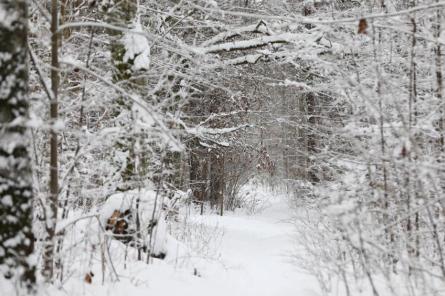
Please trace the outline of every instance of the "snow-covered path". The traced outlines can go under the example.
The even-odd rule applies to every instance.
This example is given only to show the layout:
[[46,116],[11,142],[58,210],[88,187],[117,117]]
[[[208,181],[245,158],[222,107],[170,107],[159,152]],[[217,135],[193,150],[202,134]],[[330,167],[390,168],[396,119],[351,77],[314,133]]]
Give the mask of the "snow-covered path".
[[[174,296],[192,295],[197,296],[205,295],[220,296],[315,296],[320,294],[317,282],[313,277],[298,270],[296,266],[291,263],[290,255],[293,249],[292,238],[293,226],[289,223],[290,211],[286,201],[278,199],[260,214],[250,216],[229,214],[222,217],[214,215],[194,216],[195,221],[203,223],[212,228],[216,225],[224,231],[220,252],[219,268],[207,268],[200,277],[186,278],[175,276],[177,281],[158,286],[163,295]],[[159,295],[155,293],[151,295]]]
[[289,222],[290,210],[285,201],[277,200],[261,214],[250,216],[228,216],[220,217],[216,216],[204,217],[207,221],[214,221],[224,228],[224,236],[221,248],[222,261],[227,265],[228,270],[214,288],[218,292],[217,295],[272,296],[312,296],[319,295],[317,283],[313,277],[300,271],[291,262],[290,256],[293,251],[292,237],[293,227]]

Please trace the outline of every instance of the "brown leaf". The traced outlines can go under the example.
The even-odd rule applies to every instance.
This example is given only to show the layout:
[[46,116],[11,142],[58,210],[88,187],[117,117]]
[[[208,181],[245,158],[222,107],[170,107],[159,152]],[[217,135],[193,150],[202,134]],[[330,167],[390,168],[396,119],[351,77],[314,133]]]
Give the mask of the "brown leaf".
[[366,29],[367,31],[368,25],[366,19],[360,19],[358,26],[358,34],[367,34]]
[[91,271],[85,275],[84,279],[85,283],[91,284],[92,282],[92,278],[94,277],[94,273],[92,273]]

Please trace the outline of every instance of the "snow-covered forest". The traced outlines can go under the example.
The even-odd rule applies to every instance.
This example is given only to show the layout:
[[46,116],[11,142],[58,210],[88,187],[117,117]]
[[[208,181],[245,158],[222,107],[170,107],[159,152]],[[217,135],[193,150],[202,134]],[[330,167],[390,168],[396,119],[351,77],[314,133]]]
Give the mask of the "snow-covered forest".
[[445,296],[445,1],[435,0],[0,0],[0,295],[61,295],[246,296]]

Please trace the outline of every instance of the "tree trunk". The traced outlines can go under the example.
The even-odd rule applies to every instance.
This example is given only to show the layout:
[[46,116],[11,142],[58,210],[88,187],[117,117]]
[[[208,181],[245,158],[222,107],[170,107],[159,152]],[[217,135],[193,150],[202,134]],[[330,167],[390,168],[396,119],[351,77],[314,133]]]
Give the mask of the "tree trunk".
[[[439,142],[439,151],[443,154],[439,156],[440,161],[443,161],[442,157],[445,150],[445,113],[443,104],[442,99],[443,101],[443,85],[442,62],[442,46],[438,43],[435,49],[435,65],[436,83],[436,87],[435,94],[440,105],[441,105],[440,110],[439,131],[440,135]],[[441,32],[441,18],[442,20],[440,9],[436,13],[435,37],[439,39]]]
[[195,203],[199,203],[201,207],[201,214],[203,214],[204,207],[204,203],[208,200],[207,196],[208,190],[209,166],[210,162],[206,156],[206,152],[199,148],[199,141],[196,139],[191,142],[189,149],[190,164],[189,173],[189,179],[190,187],[192,191]]
[[[118,190],[125,191],[137,188],[139,185],[136,179],[138,179],[136,169],[135,171],[136,162],[135,143],[136,145],[135,137],[131,134],[134,130],[134,115],[132,111],[132,102],[124,97],[119,97],[113,107],[113,116],[117,117],[123,112],[128,112],[128,120],[132,122],[131,126],[121,122],[116,123],[125,129],[125,133],[116,139],[116,150],[126,153],[128,153],[125,168],[120,172],[122,179],[122,183],[118,185]],[[124,57],[126,53],[126,48],[122,39],[126,33],[114,30],[107,30],[111,38],[110,45],[110,50],[112,61],[114,67],[113,74],[113,82],[122,84],[127,88],[122,82],[129,80],[135,74],[132,68],[132,61],[125,61]],[[137,10],[138,1],[134,0],[122,0],[108,7],[104,7],[106,13],[105,18],[107,23],[128,29],[131,29],[131,24],[135,17]],[[146,82],[141,81],[136,84],[142,85]],[[109,4],[113,4],[111,1]]]
[[306,104],[307,126],[306,136],[307,138],[307,172],[308,180],[312,183],[317,183],[321,180],[318,176],[317,170],[314,166],[313,158],[317,153],[317,146],[316,131],[315,131],[317,123],[316,104],[316,96],[313,92],[309,92],[306,96]]
[[[0,1],[0,11],[3,11],[10,21],[9,24],[0,20],[0,55],[2,59],[0,66],[0,198],[0,249],[0,269],[5,271],[5,278],[17,277],[22,286],[26,286],[30,291],[34,291],[35,277],[35,267],[28,258],[33,253],[34,239],[32,231],[32,192],[31,163],[27,149],[29,143],[26,125],[28,113],[28,80],[27,49],[27,0]],[[15,219],[5,219],[11,216]]]
[[[46,207],[46,239],[43,257],[44,262],[42,273],[46,281],[49,282],[53,279],[54,266],[55,232],[57,220],[58,204],[58,193],[59,189],[58,178],[58,137],[56,128],[52,128],[50,134],[50,171],[48,207]],[[59,48],[57,31],[58,29],[58,0],[51,0],[51,31],[52,35],[51,44],[51,82],[52,98],[50,104],[50,118],[51,124],[55,124],[58,118],[58,99],[59,77],[58,46]]]
[[225,182],[224,173],[224,156],[223,152],[219,151],[212,152],[211,153],[211,160],[210,183],[210,202],[212,207],[216,206],[220,206],[220,214],[223,215],[224,193]]

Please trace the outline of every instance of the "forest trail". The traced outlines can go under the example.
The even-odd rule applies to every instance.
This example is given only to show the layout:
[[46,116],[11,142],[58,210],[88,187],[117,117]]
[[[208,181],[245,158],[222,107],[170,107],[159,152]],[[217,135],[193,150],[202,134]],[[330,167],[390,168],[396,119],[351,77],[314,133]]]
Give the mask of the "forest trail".
[[277,197],[265,210],[258,214],[253,215],[235,214],[228,213],[224,216],[211,215],[195,216],[191,218],[212,228],[216,225],[224,231],[221,243],[219,264],[225,267],[205,272],[201,277],[197,277],[183,286],[169,285],[167,289],[163,288],[164,295],[188,295],[199,296],[204,295],[231,296],[314,296],[321,295],[315,278],[299,270],[292,262],[291,254],[295,249],[295,245],[292,241],[293,225],[289,222],[291,215],[291,211],[286,201]]
[[290,223],[291,209],[285,200],[280,197],[276,197],[269,207],[259,214],[248,216],[239,215],[235,216],[231,215],[221,217],[217,216],[203,217],[208,221],[215,221],[225,230],[221,248],[222,261],[226,264],[228,269],[226,275],[221,279],[220,286],[221,295],[268,296],[312,296],[321,295],[315,278],[299,270],[292,262],[291,256],[295,251],[295,244],[292,240],[293,238],[294,226]]

